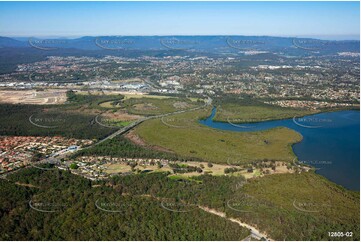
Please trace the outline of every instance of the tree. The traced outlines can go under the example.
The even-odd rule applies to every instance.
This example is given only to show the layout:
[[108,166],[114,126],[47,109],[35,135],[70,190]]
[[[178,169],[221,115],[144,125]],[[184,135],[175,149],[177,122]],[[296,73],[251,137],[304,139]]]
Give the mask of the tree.
[[207,163],[209,164],[207,164],[209,168],[212,168],[213,166],[214,165],[210,162]]
[[73,163],[69,166],[70,168],[71,169],[78,169],[79,166],[75,163]]
[[137,163],[136,162],[132,162],[128,165],[130,166],[132,170],[137,166]]
[[38,152],[36,152],[32,158],[31,161],[34,162],[41,160],[43,158],[43,154],[42,154]]

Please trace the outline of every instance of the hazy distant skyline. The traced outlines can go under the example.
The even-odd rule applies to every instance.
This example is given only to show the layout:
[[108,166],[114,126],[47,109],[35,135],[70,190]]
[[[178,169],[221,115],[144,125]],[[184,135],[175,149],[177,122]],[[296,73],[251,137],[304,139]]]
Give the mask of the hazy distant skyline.
[[321,38],[328,39],[359,39],[360,31],[360,19],[359,2],[0,2],[0,35],[12,37],[16,36],[53,37],[71,37],[109,35],[260,35]]

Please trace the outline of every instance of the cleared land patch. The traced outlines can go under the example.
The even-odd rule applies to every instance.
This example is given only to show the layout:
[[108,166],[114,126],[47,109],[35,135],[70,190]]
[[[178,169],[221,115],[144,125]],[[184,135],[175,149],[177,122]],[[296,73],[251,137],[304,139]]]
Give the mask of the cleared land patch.
[[19,104],[31,104],[40,105],[57,104],[61,104],[66,102],[67,98],[66,94],[66,90],[50,89],[40,91],[34,90],[0,90],[0,103]]
[[[183,162],[172,162],[166,165],[159,167],[156,162],[147,162],[146,159],[128,159],[127,162],[121,162],[109,163],[104,165],[104,172],[109,174],[126,173],[133,173],[132,168],[132,163],[134,168],[134,172],[170,172],[169,178],[189,179],[192,177],[207,174],[217,176],[221,176],[225,175],[232,176],[243,176],[247,179],[259,177],[263,176],[258,168],[250,171],[249,171],[244,167],[237,167],[237,171],[231,172],[226,171],[235,167],[227,164],[212,164],[209,166],[207,162],[197,162],[193,161]],[[286,164],[282,162],[276,162],[276,168],[273,172],[269,167],[268,170],[269,170],[268,174],[294,173],[294,169],[287,169]],[[187,167],[193,167],[200,168],[200,171],[186,171]],[[83,159],[84,157],[80,158]],[[267,168],[263,169],[266,170]]]

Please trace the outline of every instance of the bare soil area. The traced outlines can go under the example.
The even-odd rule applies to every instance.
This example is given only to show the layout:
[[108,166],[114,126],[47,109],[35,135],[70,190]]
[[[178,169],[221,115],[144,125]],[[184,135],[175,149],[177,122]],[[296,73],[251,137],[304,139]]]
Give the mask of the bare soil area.
[[52,89],[47,89],[43,91],[31,90],[0,90],[0,103],[21,104],[33,104],[37,105],[54,104],[60,104],[65,103],[67,99],[66,94],[66,90]]

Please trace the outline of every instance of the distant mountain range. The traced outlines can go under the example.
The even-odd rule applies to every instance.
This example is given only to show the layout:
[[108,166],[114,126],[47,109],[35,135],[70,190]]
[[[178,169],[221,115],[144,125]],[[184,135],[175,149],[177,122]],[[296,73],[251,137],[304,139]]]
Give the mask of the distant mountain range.
[[305,52],[321,53],[325,54],[339,52],[360,52],[360,41],[353,40],[345,41],[330,41],[308,38],[273,37],[265,36],[100,36],[96,37],[86,36],[81,38],[71,39],[61,38],[55,39],[23,38],[18,38],[0,37],[0,48],[33,48],[44,51],[47,50],[71,49],[84,50],[105,50],[109,51],[126,50],[175,50],[179,51],[206,52],[224,53],[231,52],[251,53],[276,52],[287,52],[289,51],[297,53],[297,51]]

